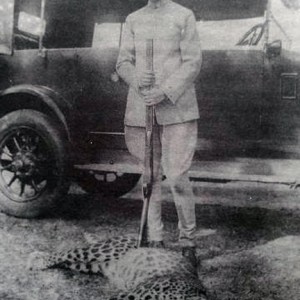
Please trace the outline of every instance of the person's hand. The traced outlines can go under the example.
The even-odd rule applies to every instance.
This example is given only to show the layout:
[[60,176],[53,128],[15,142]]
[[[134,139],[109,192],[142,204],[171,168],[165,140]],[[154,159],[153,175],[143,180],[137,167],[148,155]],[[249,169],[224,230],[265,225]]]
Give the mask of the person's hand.
[[166,96],[163,91],[159,88],[154,88],[147,91],[144,91],[142,92],[144,101],[147,106],[152,106],[157,104],[164,100],[166,97]]
[[145,71],[140,74],[139,73],[139,77],[138,84],[140,88],[142,88],[149,87],[154,84],[155,80],[155,75],[153,71]]

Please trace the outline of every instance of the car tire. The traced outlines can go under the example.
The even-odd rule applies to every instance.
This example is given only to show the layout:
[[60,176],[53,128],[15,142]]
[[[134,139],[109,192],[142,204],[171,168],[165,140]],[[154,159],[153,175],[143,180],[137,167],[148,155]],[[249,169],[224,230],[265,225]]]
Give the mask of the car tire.
[[18,217],[31,218],[39,216],[54,208],[57,201],[69,190],[67,148],[66,139],[62,132],[49,116],[37,111],[28,109],[12,111],[0,119],[0,208],[4,213]]
[[101,194],[102,196],[115,197],[119,197],[127,193],[135,187],[141,176],[140,174],[119,173],[115,172],[99,172],[95,173],[85,172],[82,171],[77,174],[76,178],[79,185],[82,189],[88,193],[95,194]]

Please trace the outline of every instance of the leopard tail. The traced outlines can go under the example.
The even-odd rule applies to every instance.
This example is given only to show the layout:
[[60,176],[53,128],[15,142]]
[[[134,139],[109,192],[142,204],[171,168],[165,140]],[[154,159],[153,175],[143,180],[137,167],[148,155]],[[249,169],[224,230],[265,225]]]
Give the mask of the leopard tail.
[[29,256],[27,263],[27,270],[45,270],[56,266],[60,263],[56,254],[49,254],[48,252],[38,251],[33,251]]

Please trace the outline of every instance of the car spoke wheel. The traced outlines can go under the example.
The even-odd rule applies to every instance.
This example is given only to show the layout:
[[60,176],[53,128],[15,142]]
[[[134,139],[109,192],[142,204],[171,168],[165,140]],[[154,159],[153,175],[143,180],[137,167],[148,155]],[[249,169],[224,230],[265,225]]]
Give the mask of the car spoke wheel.
[[[2,191],[10,197],[14,201],[24,202],[33,200],[41,196],[50,183],[55,173],[53,168],[49,168],[52,160],[48,151],[49,147],[37,131],[30,128],[23,127],[12,131],[0,142],[0,186]],[[51,170],[51,173],[46,172],[46,170]]]
[[9,214],[22,217],[34,217],[39,215],[52,207],[54,203],[68,188],[66,146],[62,135],[49,117],[39,112],[32,110],[21,110],[10,113],[0,120],[0,205],[3,211]]

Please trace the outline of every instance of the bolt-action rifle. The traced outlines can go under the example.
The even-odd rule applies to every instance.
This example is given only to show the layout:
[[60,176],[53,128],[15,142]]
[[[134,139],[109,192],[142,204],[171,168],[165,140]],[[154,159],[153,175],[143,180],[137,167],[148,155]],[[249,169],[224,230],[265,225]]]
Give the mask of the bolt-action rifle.
[[[140,227],[137,247],[142,247],[147,245],[147,239],[148,215],[149,203],[152,192],[153,178],[153,137],[154,115],[154,106],[146,106],[146,113],[145,144],[144,168],[143,179],[143,206]],[[153,39],[146,39],[146,62],[147,70],[153,71]],[[150,90],[153,86],[148,86]]]

